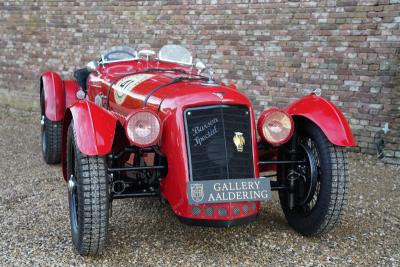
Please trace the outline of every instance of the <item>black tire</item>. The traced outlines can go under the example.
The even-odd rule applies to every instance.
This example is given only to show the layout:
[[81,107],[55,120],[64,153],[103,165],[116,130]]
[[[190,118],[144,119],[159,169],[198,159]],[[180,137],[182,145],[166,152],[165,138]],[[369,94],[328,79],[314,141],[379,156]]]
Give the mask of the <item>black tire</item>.
[[61,158],[62,126],[62,121],[52,121],[47,118],[44,113],[44,96],[42,91],[41,96],[41,108],[42,112],[41,123],[41,140],[42,154],[44,159],[47,164],[57,164],[61,162]]
[[105,158],[100,156],[89,156],[82,154],[76,146],[74,129],[72,122],[68,129],[67,146],[67,171],[69,179],[68,184],[71,231],[73,244],[75,248],[80,255],[99,255],[105,246],[107,239],[109,220],[110,193],[107,173],[106,168]]
[[[300,130],[297,134],[298,145],[302,144],[303,146],[308,147],[314,158],[314,165],[316,168],[315,176],[316,178],[314,187],[310,186],[313,193],[303,198],[299,205],[297,205],[292,209],[289,208],[288,192],[282,191],[279,194],[282,208],[290,226],[303,235],[310,236],[323,234],[331,230],[340,220],[348,201],[349,184],[347,155],[344,147],[341,147],[331,144],[319,127],[312,123],[307,121],[301,121]],[[281,167],[277,178],[285,182],[285,178],[290,170]],[[302,191],[304,195],[304,182]]]

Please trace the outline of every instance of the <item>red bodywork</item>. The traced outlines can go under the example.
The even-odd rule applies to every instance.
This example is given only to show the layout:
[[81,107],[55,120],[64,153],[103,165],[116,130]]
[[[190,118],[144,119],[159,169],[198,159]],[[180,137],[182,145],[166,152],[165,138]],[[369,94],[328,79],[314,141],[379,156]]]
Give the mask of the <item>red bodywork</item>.
[[60,121],[63,119],[65,110],[65,95],[64,86],[63,82],[61,78],[58,74],[54,72],[49,71],[42,74],[41,81],[41,87],[44,92],[44,107],[45,114],[48,119],[52,121]]
[[64,117],[65,110],[76,102],[76,92],[79,87],[76,81],[70,80],[62,80],[59,74],[51,71],[47,71],[41,75],[41,84],[40,86],[41,90],[40,94],[44,96],[44,107],[42,107],[44,115],[51,121],[62,121]]
[[287,109],[288,113],[293,116],[302,116],[312,121],[320,127],[331,143],[340,146],[355,146],[356,144],[350,128],[345,117],[337,107],[325,99],[312,94],[301,99],[291,104]]
[[[123,127],[128,117],[133,111],[143,108],[145,99],[153,89],[170,81],[181,74],[177,73],[153,73],[152,77],[140,83],[129,92],[122,103],[118,104],[114,96],[115,83],[129,74],[138,73],[148,68],[181,68],[190,72],[191,69],[175,64],[157,61],[136,60],[125,62],[113,63],[98,67],[97,71],[91,73],[87,82],[87,98],[83,100],[77,100],[75,96],[77,85],[74,81],[62,81],[58,75],[52,72],[47,72],[42,75],[43,89],[46,93],[45,105],[46,115],[50,119],[55,121],[64,120],[63,155],[64,177],[67,181],[65,174],[65,136],[69,122],[73,120],[76,133],[77,144],[81,152],[88,155],[108,155],[121,141],[115,138],[118,125]],[[256,122],[252,105],[249,99],[237,90],[235,86],[215,85],[203,85],[201,81],[181,82],[164,87],[149,96],[146,107],[157,113],[162,122],[163,131],[159,144],[161,152],[166,156],[168,164],[168,172],[166,176],[160,183],[161,194],[170,204],[175,214],[184,218],[215,220],[232,220],[256,215],[259,210],[259,202],[250,203],[244,202],[199,205],[202,210],[201,215],[195,217],[192,213],[192,205],[188,205],[187,186],[189,179],[189,173],[184,121],[184,111],[188,108],[192,107],[224,104],[246,106],[250,110],[254,166],[254,174],[259,178],[258,157],[259,159],[256,136]],[[301,116],[309,119],[320,127],[332,143],[342,146],[354,146],[355,142],[346,120],[341,112],[331,103],[314,95],[303,98],[289,106],[286,110],[292,117]],[[223,217],[215,215],[206,217],[203,211],[207,206],[218,207],[224,206],[227,210],[227,215]],[[105,101],[99,106],[94,103],[96,96],[101,96]],[[233,214],[233,207],[240,207],[241,212],[237,215]],[[245,214],[241,211],[244,205],[249,205],[249,212]],[[223,99],[213,93],[223,93]]]

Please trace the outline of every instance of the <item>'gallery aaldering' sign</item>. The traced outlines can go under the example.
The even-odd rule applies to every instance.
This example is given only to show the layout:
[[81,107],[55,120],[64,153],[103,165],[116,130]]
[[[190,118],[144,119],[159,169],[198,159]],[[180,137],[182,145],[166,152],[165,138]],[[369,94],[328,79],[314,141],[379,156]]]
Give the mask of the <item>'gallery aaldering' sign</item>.
[[189,204],[217,203],[249,201],[255,201],[270,200],[271,196],[270,179],[263,177],[256,179],[251,178],[249,179],[241,179],[219,180],[197,181],[188,183],[188,190]]

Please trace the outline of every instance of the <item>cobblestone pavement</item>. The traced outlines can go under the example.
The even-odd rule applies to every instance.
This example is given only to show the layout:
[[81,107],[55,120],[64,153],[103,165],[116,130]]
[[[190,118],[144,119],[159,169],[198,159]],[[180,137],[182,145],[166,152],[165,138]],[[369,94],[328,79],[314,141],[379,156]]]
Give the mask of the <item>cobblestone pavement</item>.
[[97,265],[115,266],[138,265],[145,266],[166,265],[170,266],[205,265],[315,265],[400,265],[400,189],[399,167],[384,165],[371,156],[351,155],[350,170],[352,189],[347,212],[339,226],[327,235],[317,238],[307,238],[299,235],[289,228],[281,210],[276,195],[271,202],[263,204],[259,219],[252,224],[230,228],[208,228],[187,226],[180,223],[167,206],[163,205],[156,199],[115,200],[110,226],[109,244],[104,254],[98,257],[85,258],[75,254],[71,245],[66,184],[63,182],[60,166],[47,166],[42,159],[39,138],[39,114],[0,108],[0,142],[1,148],[0,177],[2,182],[0,198],[0,266],[47,265]]

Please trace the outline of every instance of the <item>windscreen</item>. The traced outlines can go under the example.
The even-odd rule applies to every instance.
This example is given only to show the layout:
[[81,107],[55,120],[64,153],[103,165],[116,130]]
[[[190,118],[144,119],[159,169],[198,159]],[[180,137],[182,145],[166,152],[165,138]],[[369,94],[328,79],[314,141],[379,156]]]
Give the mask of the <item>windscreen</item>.
[[185,48],[181,46],[177,45],[175,45],[169,44],[171,45],[166,45],[161,48],[158,55],[159,60],[164,61],[177,63],[181,64],[190,65],[192,64],[192,56],[190,52]]
[[115,46],[108,49],[101,54],[101,58],[103,62],[104,63],[121,61],[132,60],[137,59],[137,53],[133,48],[126,46]]

